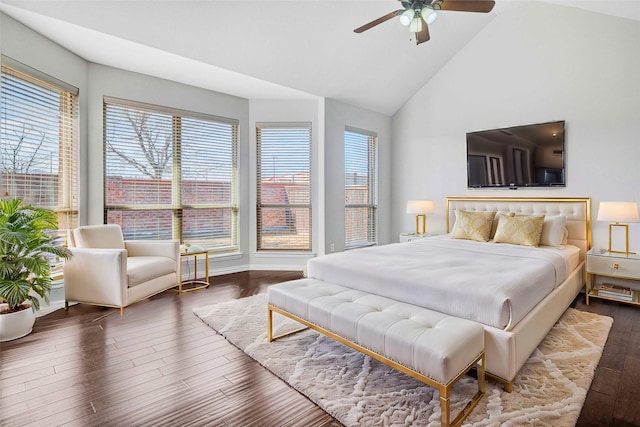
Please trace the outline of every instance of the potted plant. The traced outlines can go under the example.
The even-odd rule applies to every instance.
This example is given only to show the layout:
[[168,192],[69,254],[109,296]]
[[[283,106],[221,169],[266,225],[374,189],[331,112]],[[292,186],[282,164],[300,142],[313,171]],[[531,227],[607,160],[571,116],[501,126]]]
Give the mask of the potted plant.
[[1,198],[0,203],[0,303],[0,342],[19,338],[30,333],[35,321],[35,311],[39,309],[40,304],[38,296],[48,303],[48,295],[51,288],[51,255],[67,259],[71,256],[71,252],[66,248],[54,245],[58,225],[56,213],[47,209],[25,205],[20,198]]

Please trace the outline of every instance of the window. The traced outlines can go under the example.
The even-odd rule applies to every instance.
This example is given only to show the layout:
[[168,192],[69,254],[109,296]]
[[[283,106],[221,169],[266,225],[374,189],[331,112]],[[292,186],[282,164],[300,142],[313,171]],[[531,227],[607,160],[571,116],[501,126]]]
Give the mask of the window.
[[175,239],[213,251],[232,252],[238,250],[237,155],[238,121],[111,98],[105,98],[104,106],[105,222],[120,224],[126,239]]
[[287,250],[310,251],[312,247],[311,234],[312,215],[311,196],[311,124],[257,124],[257,250]]
[[1,80],[2,88],[0,110],[0,190],[2,196],[22,198],[26,204],[47,208],[57,212],[60,231],[78,226],[78,99],[78,89],[18,62],[3,56],[2,61]]
[[355,129],[347,127],[344,136],[345,215],[344,219],[345,235],[345,248],[348,249],[376,244],[377,175],[377,166],[376,149],[377,137],[375,133]]

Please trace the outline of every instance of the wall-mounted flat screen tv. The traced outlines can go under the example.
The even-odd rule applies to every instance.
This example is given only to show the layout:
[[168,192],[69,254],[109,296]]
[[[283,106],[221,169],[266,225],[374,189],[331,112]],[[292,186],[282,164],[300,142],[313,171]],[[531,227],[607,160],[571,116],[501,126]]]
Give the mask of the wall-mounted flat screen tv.
[[565,187],[565,121],[556,121],[545,123],[471,132],[467,133],[467,156],[468,188],[501,187]]

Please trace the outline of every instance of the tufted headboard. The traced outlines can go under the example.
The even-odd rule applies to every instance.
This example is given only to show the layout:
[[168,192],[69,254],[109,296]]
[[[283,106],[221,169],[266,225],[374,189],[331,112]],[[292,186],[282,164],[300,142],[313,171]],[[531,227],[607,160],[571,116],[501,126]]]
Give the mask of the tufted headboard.
[[563,215],[567,216],[568,243],[581,249],[581,259],[583,259],[587,250],[591,249],[591,198],[537,198],[515,197],[448,197],[446,203],[446,220],[447,232],[450,232],[455,220],[455,209],[471,211],[495,211],[503,213],[515,212],[516,214]]

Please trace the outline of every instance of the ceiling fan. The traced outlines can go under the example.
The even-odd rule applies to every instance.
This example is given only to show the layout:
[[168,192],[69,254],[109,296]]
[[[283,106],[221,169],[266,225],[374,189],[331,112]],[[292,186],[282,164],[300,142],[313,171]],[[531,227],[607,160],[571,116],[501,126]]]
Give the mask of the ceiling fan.
[[409,31],[416,34],[416,44],[418,45],[430,39],[428,25],[434,22],[437,16],[437,11],[443,10],[450,11],[461,11],[487,13],[491,11],[495,5],[495,1],[489,0],[413,0],[411,1],[399,0],[403,8],[389,13],[362,26],[354,30],[355,33],[361,33],[388,20],[398,16],[402,24],[409,27]]

